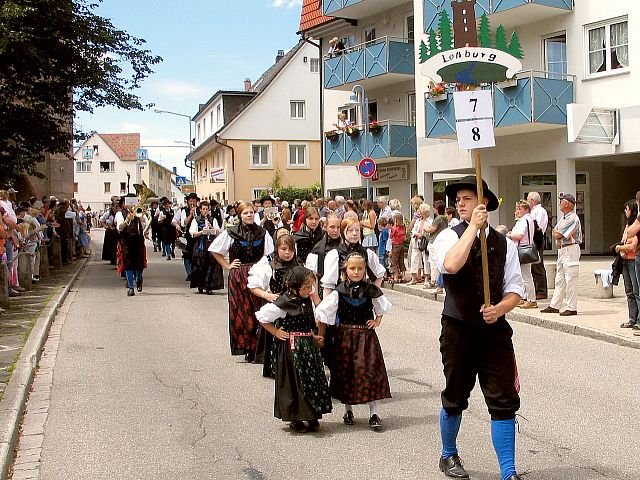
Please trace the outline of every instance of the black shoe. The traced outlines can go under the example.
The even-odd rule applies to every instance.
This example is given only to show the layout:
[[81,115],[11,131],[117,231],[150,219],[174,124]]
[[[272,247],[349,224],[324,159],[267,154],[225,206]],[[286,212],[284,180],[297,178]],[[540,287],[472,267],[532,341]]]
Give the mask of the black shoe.
[[206,290],[206,294],[209,295],[214,295],[214,292],[211,290]]
[[299,433],[304,433],[308,432],[308,428],[306,427],[302,421],[293,421],[289,423],[289,428],[293,431]]
[[517,474],[515,474],[511,476],[507,479],[510,480],[522,480],[522,477]]
[[201,294],[204,292],[204,289],[200,287],[198,287],[198,293]]
[[171,260],[171,256],[169,255],[168,254],[166,259],[169,261]]
[[470,479],[468,474],[462,465],[462,463],[458,454],[454,454],[445,458],[440,457],[439,462],[439,468],[446,476],[461,479]]
[[187,275],[187,277],[186,277],[185,281],[191,281],[191,275]]
[[162,257],[165,257],[166,255],[167,254],[163,251],[162,253]]
[[171,254],[172,258],[176,258],[175,254],[173,251]]
[[346,425],[351,425],[349,426],[355,425],[355,421],[354,417],[353,412],[349,410],[348,412],[347,410],[343,416],[343,420]]
[[12,289],[10,289],[9,292],[9,297],[13,298],[15,297],[19,297],[20,295],[20,293]]
[[245,361],[249,363],[252,363],[255,359],[255,353],[253,352],[249,352],[245,354]]
[[629,322],[625,322],[620,325],[620,328],[633,328],[635,327],[635,323]]
[[380,419],[378,415],[376,414],[375,414],[370,417],[369,422],[369,427],[373,429],[378,429],[382,427],[382,424]]
[[127,292],[127,296],[135,296],[135,293],[133,288],[129,288]]
[[141,279],[136,285],[137,289],[138,292],[142,292],[143,287],[143,283]]
[[308,421],[308,431],[309,431],[313,432],[318,430],[320,425],[318,420],[316,419]]

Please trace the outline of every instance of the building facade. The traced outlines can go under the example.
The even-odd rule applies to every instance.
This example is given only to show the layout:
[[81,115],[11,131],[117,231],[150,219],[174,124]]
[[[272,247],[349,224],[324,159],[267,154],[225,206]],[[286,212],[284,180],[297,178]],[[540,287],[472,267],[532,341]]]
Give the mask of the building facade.
[[217,92],[193,118],[196,125],[196,147],[189,156],[194,165],[194,181],[198,195],[202,198],[215,199],[223,203],[254,199],[264,190],[275,184],[306,187],[320,182],[321,174],[320,115],[319,70],[319,52],[315,46],[302,42],[288,52],[279,51],[274,65],[253,85],[246,79],[244,92]]

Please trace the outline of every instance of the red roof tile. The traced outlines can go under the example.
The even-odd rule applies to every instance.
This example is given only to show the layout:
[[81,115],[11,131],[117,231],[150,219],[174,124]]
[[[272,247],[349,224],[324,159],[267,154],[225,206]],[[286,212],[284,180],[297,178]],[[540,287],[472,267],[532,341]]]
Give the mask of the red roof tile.
[[299,33],[330,21],[334,19],[334,17],[324,16],[322,13],[322,0],[304,0],[302,8],[302,11],[299,29]]
[[119,159],[124,161],[133,160],[137,160],[137,151],[140,147],[140,133],[128,133],[126,134],[99,134],[99,135],[115,153]]

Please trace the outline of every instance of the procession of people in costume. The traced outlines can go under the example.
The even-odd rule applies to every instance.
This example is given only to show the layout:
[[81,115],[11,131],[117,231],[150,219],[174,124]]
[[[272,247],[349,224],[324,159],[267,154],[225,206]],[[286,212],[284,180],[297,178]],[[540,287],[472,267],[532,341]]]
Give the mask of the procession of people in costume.
[[[288,423],[295,434],[318,430],[322,416],[332,411],[332,397],[344,405],[343,423],[348,426],[357,423],[354,405],[369,405],[368,426],[376,431],[382,428],[378,401],[392,398],[383,353],[376,330],[392,306],[380,288],[386,272],[374,250],[362,245],[362,223],[357,217],[340,218],[331,212],[320,221],[320,212],[314,206],[303,209],[301,227],[292,235],[272,208],[273,198],[262,198],[263,214],[259,215],[253,203],[239,202],[233,209],[233,217],[222,218],[222,212],[192,195],[185,208],[174,212],[167,198],[152,206],[151,228],[155,247],[169,260],[175,257],[175,246],[180,230],[187,235],[182,249],[185,268],[191,287],[207,293],[224,287],[222,268],[228,270],[229,333],[231,355],[244,355],[247,362],[263,364],[263,376],[274,378],[274,416]],[[440,233],[433,246],[435,261],[447,290],[442,317],[441,352],[446,385],[441,395],[440,429],[443,448],[437,464],[446,477],[469,479],[457,449],[457,435],[477,376],[491,417],[491,436],[503,480],[522,480],[515,469],[515,415],[520,406],[519,385],[511,328],[504,317],[524,296],[517,251],[513,243],[488,225],[488,212],[498,209],[498,199],[483,181],[483,198],[478,198],[475,176],[448,185],[445,190],[451,204],[455,204],[462,223]],[[144,241],[146,219],[135,217],[121,202],[105,213],[105,260],[111,260],[112,251],[120,251],[130,293],[142,289],[142,271],[146,264]],[[488,247],[490,305],[484,305],[482,267],[479,233],[484,230]],[[119,238],[121,247],[113,247],[113,238]]]

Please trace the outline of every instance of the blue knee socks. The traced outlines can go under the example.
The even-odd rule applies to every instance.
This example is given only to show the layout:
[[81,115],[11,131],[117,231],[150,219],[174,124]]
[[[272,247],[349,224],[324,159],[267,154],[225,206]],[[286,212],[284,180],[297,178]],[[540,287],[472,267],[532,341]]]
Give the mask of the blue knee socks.
[[128,288],[133,288],[134,278],[134,271],[132,270],[125,270],[125,272],[127,280]]
[[497,455],[500,467],[501,475],[501,480],[506,480],[511,476],[517,473],[515,467],[515,419],[510,419],[506,420],[491,420],[491,432],[493,445]]
[[462,417],[462,415],[448,415],[444,408],[440,411],[440,427],[442,443],[442,458],[446,458],[450,456],[458,453],[456,441],[460,426]]

